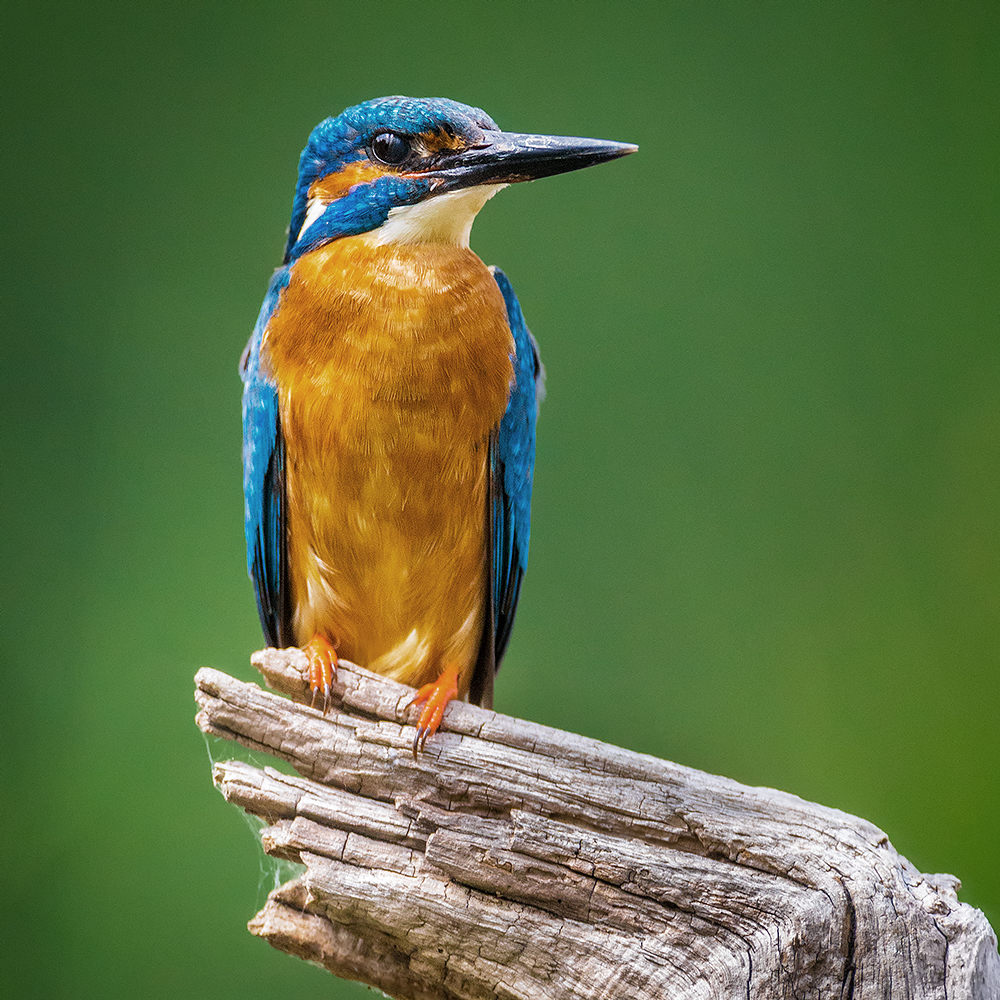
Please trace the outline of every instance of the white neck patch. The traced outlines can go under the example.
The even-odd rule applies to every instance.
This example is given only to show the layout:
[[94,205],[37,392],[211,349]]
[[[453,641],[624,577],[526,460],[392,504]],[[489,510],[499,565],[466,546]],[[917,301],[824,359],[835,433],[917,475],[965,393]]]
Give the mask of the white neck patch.
[[471,230],[475,217],[488,200],[507,184],[484,184],[465,189],[432,196],[416,204],[391,209],[387,220],[379,228],[363,234],[362,238],[375,245],[430,243],[441,243],[468,248]]
[[310,198],[307,204],[307,211],[302,225],[297,236],[297,241],[301,239],[306,230],[322,217],[329,203],[319,198]]

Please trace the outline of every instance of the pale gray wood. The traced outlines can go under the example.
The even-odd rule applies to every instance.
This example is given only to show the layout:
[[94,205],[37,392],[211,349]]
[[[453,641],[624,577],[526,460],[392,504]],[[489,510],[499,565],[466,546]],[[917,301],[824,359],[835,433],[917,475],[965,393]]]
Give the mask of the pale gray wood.
[[1000,998],[1000,966],[995,935],[982,914],[956,898],[957,880],[947,875],[922,875],[894,851],[885,834],[868,822],[773,789],[757,788],[457,702],[448,708],[442,729],[414,760],[411,689],[342,663],[328,714],[308,707],[301,652],[266,650],[252,658],[270,685],[298,703],[206,668],[196,676],[200,728],[291,763],[301,777],[234,761],[216,765],[213,778],[227,800],[264,819],[263,844],[268,853],[305,866],[300,876],[275,891],[249,928],[276,947],[407,1000],[469,1000],[480,998],[769,1000],[788,997],[989,1000]]

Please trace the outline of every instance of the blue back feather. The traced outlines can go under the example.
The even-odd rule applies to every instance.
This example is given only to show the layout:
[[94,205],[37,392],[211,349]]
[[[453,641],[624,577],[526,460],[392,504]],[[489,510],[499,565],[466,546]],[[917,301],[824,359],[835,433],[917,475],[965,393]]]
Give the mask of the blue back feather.
[[245,516],[248,570],[254,585],[259,615],[266,642],[271,646],[291,645],[287,608],[283,512],[284,500],[284,449],[280,426],[277,388],[262,365],[261,346],[264,330],[277,308],[280,294],[289,282],[289,267],[284,267],[276,272],[271,281],[253,332],[241,361],[241,376],[244,383],[243,404],[243,449]]
[[522,579],[527,566],[530,534],[530,511],[535,451],[535,433],[538,405],[544,390],[544,373],[536,343],[526,325],[518,300],[506,275],[496,267],[494,276],[504,298],[515,345],[514,367],[515,383],[491,453],[491,472],[493,480],[493,530],[492,577],[495,665],[497,670],[510,638]]

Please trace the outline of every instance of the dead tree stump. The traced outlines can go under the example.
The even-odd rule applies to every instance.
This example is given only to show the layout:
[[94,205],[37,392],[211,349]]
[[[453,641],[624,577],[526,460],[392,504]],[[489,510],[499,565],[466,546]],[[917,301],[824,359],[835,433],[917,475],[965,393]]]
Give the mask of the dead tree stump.
[[[291,763],[301,778],[233,761],[215,766],[213,778],[225,797],[266,822],[261,838],[267,853],[304,865],[302,875],[277,889],[249,926],[251,931],[283,950],[406,1000],[468,1000],[481,998],[770,1000],[783,997],[990,1000],[1000,997],[1000,964],[995,936],[982,913],[956,899],[957,880],[947,875],[922,875],[894,851],[885,834],[866,821],[776,790],[753,787],[464,704],[450,705],[441,731],[414,760],[411,689],[342,664],[328,715],[207,668],[196,675],[200,728]],[[307,700],[301,652],[268,650],[252,658],[271,686],[302,702]]]

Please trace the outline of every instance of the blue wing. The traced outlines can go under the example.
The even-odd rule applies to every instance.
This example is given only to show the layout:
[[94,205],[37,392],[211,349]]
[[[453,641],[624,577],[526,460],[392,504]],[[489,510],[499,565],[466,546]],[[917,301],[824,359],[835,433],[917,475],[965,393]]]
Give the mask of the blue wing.
[[261,348],[264,331],[278,304],[281,292],[288,284],[290,270],[286,267],[276,272],[271,281],[252,335],[240,363],[241,377],[244,383],[243,404],[243,449],[245,516],[248,570],[255,589],[258,611],[266,642],[271,646],[287,646],[294,643],[291,636],[284,537],[284,445],[280,426],[277,389],[262,363]]
[[[498,669],[510,638],[522,579],[527,566],[530,531],[530,513],[535,447],[535,430],[538,406],[543,395],[544,373],[536,343],[527,327],[516,296],[506,276],[498,269],[494,269],[494,276],[506,303],[509,324],[514,338],[514,383],[506,411],[490,448],[491,496],[491,556],[492,666],[494,672]],[[470,695],[481,703],[487,701],[492,688],[492,676],[482,677],[479,670]],[[482,688],[482,697],[477,698],[477,686]]]

